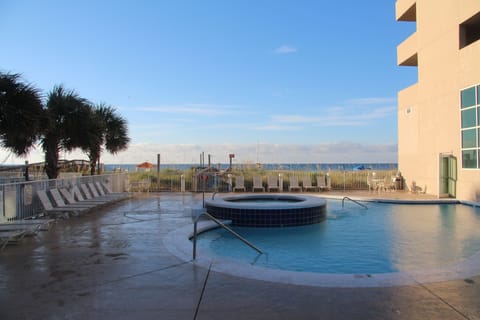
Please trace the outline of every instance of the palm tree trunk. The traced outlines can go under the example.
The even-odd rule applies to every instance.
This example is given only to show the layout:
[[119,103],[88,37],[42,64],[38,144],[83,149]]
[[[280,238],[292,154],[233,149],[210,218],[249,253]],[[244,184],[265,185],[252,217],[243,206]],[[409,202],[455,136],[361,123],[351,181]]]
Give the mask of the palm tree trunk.
[[97,161],[97,174],[100,175],[101,173],[101,169],[100,154]]
[[54,139],[50,140],[48,140],[48,142],[43,146],[46,148],[45,153],[45,170],[47,175],[49,179],[55,179],[58,177],[59,173],[58,161],[59,159],[59,149],[58,145]]
[[93,175],[91,176],[95,175],[96,164],[96,160],[94,159],[90,159],[90,175]]

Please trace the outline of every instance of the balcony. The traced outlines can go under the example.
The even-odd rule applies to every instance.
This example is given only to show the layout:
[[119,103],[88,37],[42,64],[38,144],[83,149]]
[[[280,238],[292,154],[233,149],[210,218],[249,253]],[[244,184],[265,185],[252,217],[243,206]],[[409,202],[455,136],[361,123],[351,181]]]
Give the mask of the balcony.
[[461,49],[479,40],[480,40],[480,12],[479,12],[460,25],[460,49]]
[[413,32],[413,34],[400,44],[397,48],[397,64],[401,66],[418,66],[418,58],[417,54],[418,48],[417,38],[417,34]]
[[397,0],[396,3],[396,17],[397,21],[416,21],[416,0]]
[[418,103],[417,98],[418,100],[418,83],[416,83],[398,92],[398,99],[399,111],[404,112],[406,113],[404,114],[410,114],[413,110],[413,106],[416,106]]

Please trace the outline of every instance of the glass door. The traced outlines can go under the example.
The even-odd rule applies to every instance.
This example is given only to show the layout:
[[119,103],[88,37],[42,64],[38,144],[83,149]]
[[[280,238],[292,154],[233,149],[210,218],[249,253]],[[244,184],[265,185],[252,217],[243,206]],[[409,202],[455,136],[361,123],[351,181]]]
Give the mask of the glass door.
[[440,154],[440,197],[450,197],[455,198],[456,196],[457,166],[457,158],[450,154]]

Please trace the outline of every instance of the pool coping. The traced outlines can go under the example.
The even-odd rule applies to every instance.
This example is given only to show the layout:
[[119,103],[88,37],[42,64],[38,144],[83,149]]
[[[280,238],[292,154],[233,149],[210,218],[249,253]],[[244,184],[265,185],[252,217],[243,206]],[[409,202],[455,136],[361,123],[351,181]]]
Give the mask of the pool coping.
[[[318,287],[355,288],[362,287],[386,287],[420,285],[428,283],[464,279],[480,275],[480,251],[468,258],[450,264],[427,270],[417,270],[406,272],[371,274],[333,274],[306,272],[299,272],[268,268],[254,265],[216,256],[209,249],[197,248],[197,258],[193,261],[193,252],[191,238],[193,234],[193,223],[169,232],[163,239],[164,244],[170,253],[181,259],[210,270],[238,277],[285,284]],[[376,202],[401,203],[405,204],[462,203],[457,200],[453,201],[413,200],[369,199],[357,199],[356,200]],[[213,221],[198,221],[198,233],[218,227]],[[475,203],[463,203],[466,205],[479,206]],[[342,197],[330,197],[335,200]]]

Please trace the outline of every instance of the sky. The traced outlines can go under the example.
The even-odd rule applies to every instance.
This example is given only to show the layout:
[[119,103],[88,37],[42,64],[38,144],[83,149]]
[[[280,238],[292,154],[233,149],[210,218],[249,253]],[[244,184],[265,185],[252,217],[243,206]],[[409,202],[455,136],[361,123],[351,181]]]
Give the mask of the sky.
[[[40,89],[45,97],[54,86],[61,84],[94,103],[105,103],[114,107],[127,121],[131,142],[128,149],[115,155],[102,154],[102,162],[122,164],[155,161],[160,153],[163,163],[197,163],[200,153],[211,154],[213,163],[228,163],[228,154],[233,153],[237,163],[255,162],[274,163],[397,162],[397,92],[417,81],[416,68],[396,66],[396,47],[414,31],[415,25],[407,22],[395,22],[395,0],[339,1],[315,0],[213,0],[138,1],[0,0],[0,72],[22,73],[23,79]],[[25,158],[16,158],[4,149],[0,149],[0,164],[43,161],[42,149],[36,148]],[[85,155],[75,152],[61,156],[71,159],[86,159]]]

